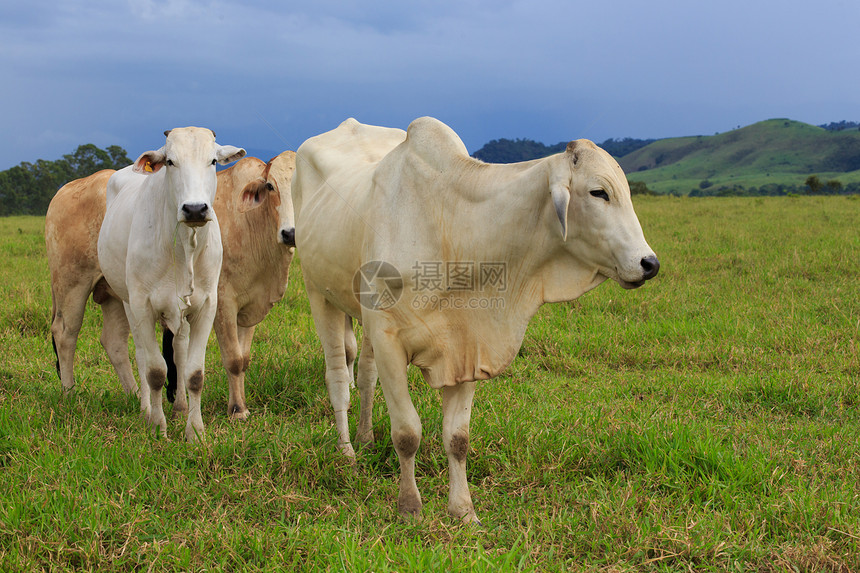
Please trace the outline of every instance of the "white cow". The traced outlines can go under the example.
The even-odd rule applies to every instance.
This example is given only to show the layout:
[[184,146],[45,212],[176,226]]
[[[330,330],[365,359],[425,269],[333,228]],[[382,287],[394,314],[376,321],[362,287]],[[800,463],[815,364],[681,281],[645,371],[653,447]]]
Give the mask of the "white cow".
[[415,457],[422,435],[421,423],[408,393],[407,364],[418,365],[427,383],[443,393],[443,439],[449,462],[449,513],[468,522],[478,522],[466,479],[470,412],[477,381],[496,377],[516,356],[530,319],[543,303],[573,300],[610,277],[625,288],[636,288],[656,275],[660,264],[645,240],[633,208],[626,177],[613,157],[586,139],[570,142],[565,152],[544,159],[508,165],[486,164],[469,156],[463,143],[450,128],[433,118],[419,118],[406,131],[362,125],[350,118],[334,130],[307,140],[299,149],[292,190],[296,221],[296,241],[315,324],[326,354],[326,382],[334,409],[341,450],[352,453],[345,414],[349,400],[349,316],[362,320],[364,337],[358,375],[361,409],[357,441],[370,441],[370,411],[377,369],[391,419],[391,436],[402,468],[398,508],[403,515],[419,515],[422,502],[415,481]]
[[175,334],[173,347],[178,376],[188,388],[190,408],[185,433],[187,439],[194,442],[204,429],[200,408],[206,346],[216,312],[218,280],[222,258],[222,246],[219,227],[213,206],[216,189],[216,163],[226,164],[245,156],[244,149],[216,144],[214,133],[207,129],[190,127],[167,131],[165,145],[159,150],[145,152],[130,166],[115,173],[108,181],[105,214],[98,240],[99,265],[110,288],[124,303],[135,345],[141,384],[141,410],[156,432],[167,435],[161,395],[168,369],[156,342],[156,322]]

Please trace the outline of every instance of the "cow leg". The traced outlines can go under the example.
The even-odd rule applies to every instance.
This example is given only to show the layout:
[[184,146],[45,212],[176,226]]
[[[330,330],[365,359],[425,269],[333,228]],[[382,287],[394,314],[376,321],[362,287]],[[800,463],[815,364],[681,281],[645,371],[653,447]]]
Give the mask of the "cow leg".
[[251,356],[251,346],[256,326],[246,327],[238,327],[239,342],[242,352],[242,356],[243,364],[241,377],[237,384],[236,391],[236,403],[241,404],[244,408],[244,416],[237,419],[245,419],[250,413],[247,407],[245,392],[245,375],[250,364]]
[[235,420],[242,420],[247,418],[248,412],[245,402],[244,389],[244,376],[247,366],[243,354],[243,349],[239,334],[236,310],[225,305],[219,300],[219,309],[213,326],[216,333],[221,355],[222,363],[227,373],[229,394],[227,409],[228,416]]
[[307,288],[314,323],[324,351],[326,366],[325,381],[330,401],[334,410],[335,422],[338,433],[338,449],[349,458],[355,458],[355,452],[350,442],[347,413],[349,405],[349,388],[351,381],[346,356],[344,328],[345,324],[344,313],[331,304],[319,293]]
[[127,317],[121,301],[111,296],[100,303],[103,315],[103,326],[100,340],[119,378],[125,393],[129,395],[137,395],[139,391],[137,383],[134,378],[128,351],[128,340],[130,333],[130,329]]
[[356,442],[360,444],[368,444],[373,443],[374,439],[372,424],[372,415],[375,390],[378,375],[371,340],[368,332],[364,329],[363,334],[361,351],[358,362],[358,374],[357,381],[360,397],[360,415],[356,435]]
[[469,523],[480,523],[476,515],[471,498],[467,479],[466,462],[469,445],[469,429],[472,403],[476,387],[476,382],[467,382],[452,386],[445,387],[442,391],[443,411],[443,440],[449,463],[449,499],[448,510],[451,515]]
[[53,314],[51,327],[53,342],[57,358],[58,372],[64,394],[71,392],[75,386],[74,373],[74,358],[78,336],[82,325],[87,299],[91,291],[90,284],[86,282],[69,286],[65,285],[52,284]]
[[187,441],[194,442],[204,436],[204,427],[201,410],[201,397],[203,388],[206,346],[212,329],[216,310],[216,305],[209,301],[203,307],[193,318],[188,328],[190,332],[186,350],[186,372],[190,373],[187,379],[187,385],[189,400],[189,410],[185,433]]
[[[132,339],[135,349],[135,354],[140,384],[139,395],[141,416],[148,421],[151,411],[151,405],[149,388],[147,380],[147,358],[142,343],[134,334],[134,329],[132,329]],[[134,320],[130,307],[127,303],[122,303],[129,323]],[[166,364],[165,366],[165,379],[166,377]]]
[[148,308],[148,304],[144,300],[129,304],[124,304],[131,328],[132,335],[135,345],[139,374],[141,382],[140,401],[142,415],[156,433],[166,437],[166,420],[163,409],[162,400],[162,389],[166,381],[167,366],[158,346],[156,337],[155,318],[150,312],[144,311],[138,314],[134,313],[133,308]]
[[407,374],[407,362],[405,353],[396,341],[390,341],[386,346],[381,346],[381,341],[374,337],[377,348],[383,348],[377,361],[379,377],[391,420],[391,436],[399,461],[401,470],[398,509],[400,514],[409,517],[420,517],[422,504],[415,477],[415,459],[422,435],[421,421],[409,396]]
[[353,326],[353,321],[352,317],[348,315],[344,315],[345,319],[344,328],[344,350],[348,373],[350,380],[350,388],[355,388],[354,364],[358,353],[358,347]]

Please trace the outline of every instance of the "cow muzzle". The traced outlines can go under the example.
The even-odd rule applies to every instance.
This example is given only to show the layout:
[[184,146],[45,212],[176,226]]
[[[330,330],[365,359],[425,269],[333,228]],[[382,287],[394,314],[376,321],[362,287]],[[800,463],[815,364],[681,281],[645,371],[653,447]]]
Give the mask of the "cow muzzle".
[[646,281],[656,277],[659,271],[660,265],[659,261],[655,255],[649,255],[648,257],[643,257],[640,263],[643,270],[643,281]]
[[660,266],[658,258],[654,255],[648,255],[640,260],[641,278],[640,280],[630,281],[619,280],[620,285],[626,289],[634,289],[640,287],[647,281],[652,279],[657,276]]
[[205,224],[211,219],[209,205],[206,203],[184,203],[181,208],[182,222],[190,226],[201,226]]
[[296,247],[295,238],[295,227],[290,228],[282,229],[279,235],[280,241],[285,245],[289,247]]

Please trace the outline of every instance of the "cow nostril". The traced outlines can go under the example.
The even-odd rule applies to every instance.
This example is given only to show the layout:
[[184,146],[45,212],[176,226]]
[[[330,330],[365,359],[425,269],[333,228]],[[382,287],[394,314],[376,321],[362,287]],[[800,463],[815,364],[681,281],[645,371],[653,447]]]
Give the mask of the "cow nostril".
[[641,261],[641,265],[643,270],[643,279],[648,280],[654,278],[658,273],[660,266],[659,260],[655,256],[651,255],[652,256],[643,257]]
[[208,211],[209,207],[206,203],[199,203],[187,204],[188,203],[182,205],[182,211],[188,221],[199,221],[204,220]]
[[289,229],[285,229],[281,230],[281,239],[284,244],[291,247],[295,247],[295,231],[294,227]]

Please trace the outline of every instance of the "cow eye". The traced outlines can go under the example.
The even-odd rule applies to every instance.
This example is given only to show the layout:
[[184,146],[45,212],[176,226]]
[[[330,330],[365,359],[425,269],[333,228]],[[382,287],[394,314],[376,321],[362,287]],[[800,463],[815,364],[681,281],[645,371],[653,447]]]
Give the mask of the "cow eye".
[[216,165],[217,161],[217,159],[213,159],[211,163],[212,166]]
[[268,191],[274,191],[274,187],[271,182],[267,182],[266,187]]
[[168,159],[166,163],[168,167],[169,166],[174,166],[174,162],[172,160]]
[[591,195],[595,197],[600,198],[608,202],[610,200],[608,195],[606,191],[602,189],[598,189],[600,190],[594,190],[590,192]]

